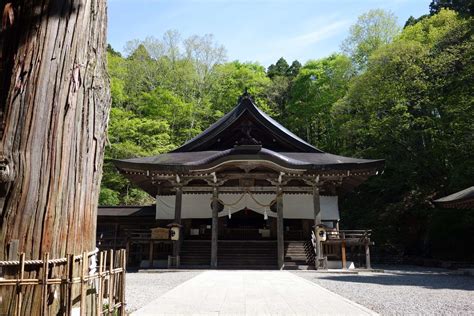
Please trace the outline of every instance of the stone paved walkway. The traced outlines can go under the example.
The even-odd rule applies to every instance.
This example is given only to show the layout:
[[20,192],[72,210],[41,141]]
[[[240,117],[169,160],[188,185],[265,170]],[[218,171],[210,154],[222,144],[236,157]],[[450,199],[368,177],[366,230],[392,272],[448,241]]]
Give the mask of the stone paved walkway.
[[206,271],[176,287],[132,314],[133,316],[148,315],[316,315],[376,315],[376,313],[304,279],[286,271]]

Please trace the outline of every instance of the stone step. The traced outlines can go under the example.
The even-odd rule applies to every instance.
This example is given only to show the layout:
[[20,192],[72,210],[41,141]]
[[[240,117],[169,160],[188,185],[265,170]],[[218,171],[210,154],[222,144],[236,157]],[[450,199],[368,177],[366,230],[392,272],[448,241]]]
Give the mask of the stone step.
[[274,270],[278,269],[277,265],[223,265],[218,263],[218,268],[221,269],[229,269],[229,270],[233,269],[237,269],[242,270],[242,269],[251,270]]
[[[262,242],[258,241],[254,242],[250,241],[218,241],[218,267],[225,269],[277,269],[277,244],[274,240],[269,242],[264,241]],[[181,266],[205,266],[210,264],[211,256],[211,241],[184,241],[181,250]],[[304,250],[299,252],[304,254]]]
[[226,262],[218,260],[218,267],[247,267],[251,266],[255,267],[270,266],[276,266],[275,262],[267,261],[263,262],[259,261],[250,261],[234,262],[230,261]]
[[284,260],[285,264],[292,265],[297,265],[305,264],[309,263],[305,260]]
[[284,268],[284,270],[315,270],[314,266],[308,265],[287,265],[287,263],[285,263]]

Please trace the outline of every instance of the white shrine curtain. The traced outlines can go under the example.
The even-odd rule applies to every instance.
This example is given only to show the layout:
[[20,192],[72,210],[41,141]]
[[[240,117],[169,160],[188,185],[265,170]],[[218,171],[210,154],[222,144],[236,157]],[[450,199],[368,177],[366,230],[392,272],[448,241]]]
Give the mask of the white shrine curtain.
[[[246,207],[258,213],[263,214],[266,210],[269,217],[276,217],[276,213],[270,211],[268,206],[275,198],[275,194],[257,194],[253,193],[251,197],[249,194],[219,193],[219,199],[226,205],[218,216],[227,216],[230,208],[230,213],[238,212]],[[284,218],[293,219],[314,219],[313,198],[312,194],[283,194],[283,212]],[[181,216],[183,219],[194,218],[212,218],[212,207],[211,209],[212,194],[183,194],[182,199],[182,212]],[[320,200],[322,220],[339,220],[338,196],[321,196]],[[156,199],[157,206],[156,219],[173,219],[174,215],[175,195],[170,196],[157,196]]]

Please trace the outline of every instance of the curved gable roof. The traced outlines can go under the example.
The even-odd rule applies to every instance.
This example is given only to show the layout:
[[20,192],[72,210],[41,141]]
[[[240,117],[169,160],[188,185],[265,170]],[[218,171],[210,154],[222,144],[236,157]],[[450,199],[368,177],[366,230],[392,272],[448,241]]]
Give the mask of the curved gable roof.
[[[233,129],[244,121],[257,121],[259,130],[266,134],[267,138],[273,139],[272,146],[278,146],[278,151],[287,152],[296,152],[319,153],[323,152],[300,138],[281,125],[256,106],[249,94],[246,93],[240,97],[238,105],[232,110],[203,132],[172,152],[191,152],[213,150],[213,146],[220,141],[220,137],[227,137],[233,134]],[[265,143],[262,147],[267,147]],[[262,138],[260,134],[258,138]]]
[[433,201],[437,205],[441,207],[452,208],[474,208],[474,186],[465,189],[447,196],[438,199]]

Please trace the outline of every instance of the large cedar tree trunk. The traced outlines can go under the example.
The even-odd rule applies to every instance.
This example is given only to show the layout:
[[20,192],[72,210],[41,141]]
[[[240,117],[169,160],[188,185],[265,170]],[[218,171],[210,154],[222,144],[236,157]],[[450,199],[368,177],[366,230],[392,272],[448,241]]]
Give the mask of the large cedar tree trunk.
[[[9,0],[1,1],[2,19],[0,38],[0,194],[0,260],[7,259],[8,245],[13,240],[19,240],[19,252],[26,252],[26,259],[38,259],[43,252],[49,252],[51,258],[61,258],[69,254],[81,254],[95,249],[96,212],[101,174],[106,128],[110,103],[109,84],[106,70],[106,0]],[[40,291],[29,291],[24,299],[23,315],[37,315],[39,304],[33,304],[38,298]],[[4,296],[1,304],[4,308],[7,304]]]

